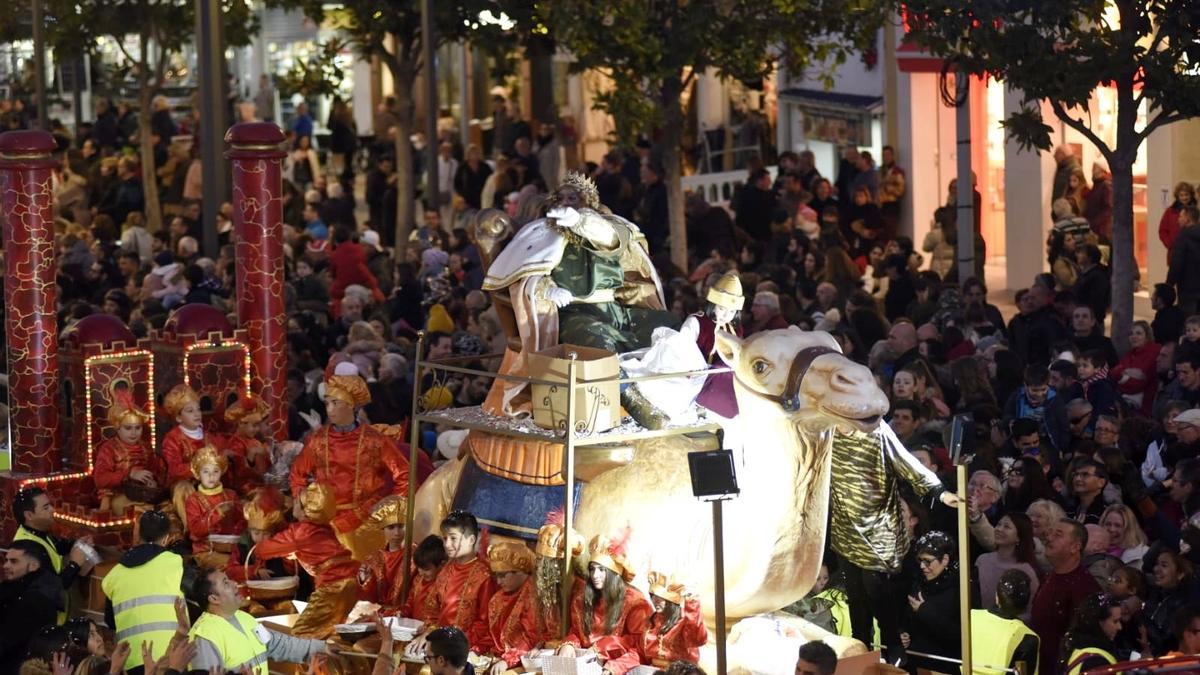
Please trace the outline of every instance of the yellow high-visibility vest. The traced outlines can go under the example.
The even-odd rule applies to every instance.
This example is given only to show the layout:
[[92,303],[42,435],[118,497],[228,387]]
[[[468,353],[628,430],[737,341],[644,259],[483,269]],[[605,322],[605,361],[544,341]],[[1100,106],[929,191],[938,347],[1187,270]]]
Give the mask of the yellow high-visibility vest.
[[[19,526],[14,536],[13,541],[25,540],[34,542],[40,545],[46,550],[55,574],[61,574],[63,566],[63,559],[60,553],[56,549],[50,541],[29,531],[23,526]],[[58,625],[64,625],[68,614],[65,610],[57,612],[57,621]],[[63,601],[65,602],[66,596],[64,592]]]
[[[1026,636],[1039,637],[1019,619],[1005,619],[987,610],[971,610],[972,660],[972,670],[975,675],[999,675],[1007,669],[1017,649]],[[1030,675],[1037,675],[1040,665]]]
[[152,655],[155,660],[163,658],[178,625],[175,609],[176,600],[183,597],[180,589],[183,572],[183,560],[178,554],[163,551],[146,564],[133,568],[118,564],[103,579],[102,588],[113,605],[117,642],[128,641],[132,648],[125,668],[130,669],[143,665],[140,646],[142,642],[153,643]]
[[268,667],[267,646],[259,638],[256,632],[257,624],[252,616],[242,611],[236,611],[234,618],[241,628],[241,632],[234,628],[226,618],[206,612],[196,621],[190,632],[192,638],[203,638],[213,644],[223,659],[224,671],[238,673],[244,665],[252,668],[257,675],[269,675]]
[[1079,675],[1083,672],[1082,667],[1082,663],[1088,656],[1100,656],[1107,660],[1107,664],[1114,664],[1117,660],[1115,656],[1105,650],[1093,647],[1078,649],[1073,651],[1067,663],[1067,675]]

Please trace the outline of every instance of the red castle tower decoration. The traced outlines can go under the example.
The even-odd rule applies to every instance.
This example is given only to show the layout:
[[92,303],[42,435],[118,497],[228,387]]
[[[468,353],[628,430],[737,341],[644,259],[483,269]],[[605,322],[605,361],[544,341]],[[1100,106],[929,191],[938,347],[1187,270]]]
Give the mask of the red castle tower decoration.
[[287,440],[286,381],[287,366],[286,315],[284,295],[282,192],[281,163],[286,154],[280,148],[285,135],[272,123],[242,123],[232,127],[224,137],[230,148],[226,155],[231,161],[235,210],[233,216],[236,243],[237,309],[239,324],[250,336],[253,390],[261,396],[270,410],[267,422],[270,437],[276,440]]

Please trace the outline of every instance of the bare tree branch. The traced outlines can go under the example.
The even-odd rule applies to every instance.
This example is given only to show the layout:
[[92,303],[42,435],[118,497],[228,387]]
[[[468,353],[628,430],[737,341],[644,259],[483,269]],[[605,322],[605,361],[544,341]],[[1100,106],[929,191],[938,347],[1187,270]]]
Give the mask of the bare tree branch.
[[1187,119],[1188,117],[1178,113],[1170,113],[1162,112],[1154,117],[1141,131],[1137,132],[1137,139],[1139,144],[1147,138],[1154,131],[1162,126]]
[[1081,121],[1070,116],[1063,106],[1061,102],[1050,98],[1048,102],[1058,118],[1065,124],[1079,132],[1086,138],[1104,155],[1105,159],[1111,163],[1113,154],[1112,149],[1101,139],[1085,124]]

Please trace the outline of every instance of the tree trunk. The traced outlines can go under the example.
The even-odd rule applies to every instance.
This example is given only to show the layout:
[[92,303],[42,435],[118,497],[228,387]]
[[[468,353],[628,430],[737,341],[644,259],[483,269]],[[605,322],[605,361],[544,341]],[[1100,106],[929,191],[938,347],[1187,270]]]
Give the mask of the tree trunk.
[[[1133,303],[1135,267],[1133,225],[1133,185],[1132,158],[1116,154],[1110,164],[1113,196],[1112,248],[1110,258],[1112,299],[1110,335],[1118,352],[1123,353],[1129,349],[1129,336],[1133,320]],[[1129,147],[1130,143],[1119,143],[1118,147]]]
[[402,67],[394,65],[391,69],[394,79],[394,93],[397,103],[397,123],[395,129],[395,142],[397,181],[397,200],[394,255],[398,261],[403,261],[405,252],[415,221],[415,192],[416,178],[413,167],[413,150],[411,139],[414,121],[415,105],[413,98],[413,89],[415,78]]
[[[138,140],[144,202],[144,213],[147,231],[154,232],[162,230],[162,217],[157,186],[157,178],[154,157],[154,148],[151,136],[151,113],[150,108],[155,92],[143,81],[139,97],[138,126]],[[121,223],[116,223],[117,228],[121,228]],[[143,69],[148,66],[143,64]]]
[[662,100],[665,110],[665,126],[663,130],[663,150],[662,155],[665,172],[669,220],[670,253],[672,263],[684,273],[688,272],[688,252],[683,190],[681,181],[682,177],[681,146],[684,121],[680,99],[682,92],[682,81],[680,77],[675,76],[665,79],[662,89]]

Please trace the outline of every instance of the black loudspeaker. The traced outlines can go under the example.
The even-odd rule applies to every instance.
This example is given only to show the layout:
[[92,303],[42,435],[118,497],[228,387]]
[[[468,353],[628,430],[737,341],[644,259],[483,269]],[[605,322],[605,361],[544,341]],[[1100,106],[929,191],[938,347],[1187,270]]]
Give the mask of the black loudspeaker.
[[729,498],[739,493],[732,451],[725,449],[719,450],[688,453],[689,468],[694,496],[702,500],[716,500]]

